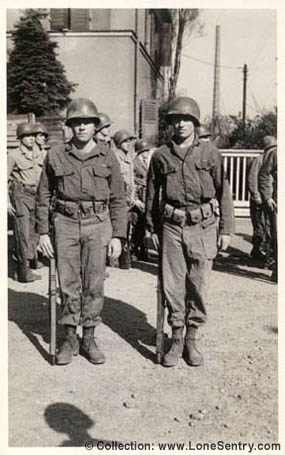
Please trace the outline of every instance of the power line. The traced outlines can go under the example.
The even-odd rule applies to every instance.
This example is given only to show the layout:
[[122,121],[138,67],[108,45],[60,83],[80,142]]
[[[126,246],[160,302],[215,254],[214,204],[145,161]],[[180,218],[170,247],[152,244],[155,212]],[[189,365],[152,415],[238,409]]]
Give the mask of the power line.
[[[201,59],[199,59],[195,57],[187,55],[182,53],[183,56],[190,59],[212,66],[214,66],[214,63],[209,62]],[[240,70],[244,67],[237,67],[225,65],[219,65],[219,67],[229,69],[238,69]]]

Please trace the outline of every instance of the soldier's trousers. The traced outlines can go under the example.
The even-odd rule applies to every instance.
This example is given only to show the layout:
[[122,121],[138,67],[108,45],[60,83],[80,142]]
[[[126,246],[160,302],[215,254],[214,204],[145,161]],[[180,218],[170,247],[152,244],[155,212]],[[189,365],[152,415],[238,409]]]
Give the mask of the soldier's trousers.
[[12,204],[15,208],[16,214],[13,218],[14,226],[14,230],[15,252],[18,264],[21,265],[26,266],[28,261],[34,258],[36,254],[36,249],[39,237],[35,228],[35,214],[36,198],[35,194],[30,194],[26,192],[18,190],[14,190],[11,195]]
[[84,327],[95,327],[100,323],[101,319],[100,315],[103,307],[104,293],[104,277],[106,262],[106,249],[111,239],[112,231],[111,222],[109,216],[102,221],[96,216],[85,219],[72,219],[56,212],[54,220],[55,242],[58,272],[62,298],[62,310],[59,323],[65,325],[77,326],[79,323]]
[[217,255],[217,229],[215,223],[205,227],[200,224],[182,227],[165,222],[163,226],[162,237],[162,274],[164,295],[166,299],[168,310],[168,322],[171,327],[175,328],[193,325],[197,327],[206,322],[207,315],[206,308],[207,293],[209,281],[209,277],[212,266],[212,259]]

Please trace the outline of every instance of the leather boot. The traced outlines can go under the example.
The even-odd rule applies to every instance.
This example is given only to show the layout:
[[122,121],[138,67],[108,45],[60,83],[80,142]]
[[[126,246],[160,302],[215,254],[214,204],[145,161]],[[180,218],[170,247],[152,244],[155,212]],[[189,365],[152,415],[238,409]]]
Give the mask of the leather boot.
[[191,366],[199,366],[203,364],[203,359],[202,355],[198,350],[196,347],[196,343],[195,343],[197,332],[197,327],[195,326],[188,326],[185,338],[185,343],[184,356],[187,363]]
[[105,363],[105,358],[104,354],[100,351],[96,344],[94,337],[94,333],[95,327],[86,327],[88,328],[83,328],[83,337],[81,347],[81,352],[91,363],[96,364],[101,364]]
[[41,280],[41,278],[40,276],[33,273],[30,268],[29,265],[19,264],[17,266],[17,270],[15,276],[19,282],[24,283],[32,282],[37,280]]
[[168,367],[172,367],[177,365],[179,361],[179,360],[182,356],[183,350],[183,333],[184,327],[180,327],[178,328],[173,328],[172,331],[172,344],[170,349],[164,357],[162,362],[163,366]]
[[79,351],[79,344],[76,332],[76,327],[72,326],[66,326],[66,337],[57,355],[56,356],[56,363],[59,365],[65,365],[71,363],[73,355],[78,355]]

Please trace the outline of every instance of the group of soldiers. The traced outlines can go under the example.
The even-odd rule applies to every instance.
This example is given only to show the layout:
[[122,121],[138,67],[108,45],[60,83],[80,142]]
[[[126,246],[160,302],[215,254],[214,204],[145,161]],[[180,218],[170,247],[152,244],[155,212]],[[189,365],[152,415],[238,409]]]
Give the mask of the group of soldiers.
[[249,166],[248,173],[248,186],[250,194],[250,212],[253,228],[252,242],[253,246],[250,255],[254,259],[262,261],[263,267],[272,269],[272,281],[277,282],[278,278],[277,243],[277,142],[274,136],[267,135],[263,137],[264,147],[264,152],[252,160]]
[[[169,103],[166,118],[173,131],[172,140],[153,151],[144,139],[136,139],[134,135],[125,130],[118,131],[111,137],[111,119],[105,114],[100,113],[91,99],[79,98],[71,101],[66,111],[66,125],[71,133],[63,143],[46,150],[47,132],[41,124],[23,124],[18,126],[17,135],[20,142],[19,148],[9,153],[8,160],[9,199],[8,210],[14,219],[15,253],[18,281],[27,282],[37,279],[31,269],[40,266],[37,254],[38,249],[43,256],[56,259],[61,296],[61,313],[58,322],[65,327],[65,338],[57,353],[56,360],[58,365],[68,365],[79,352],[95,365],[105,363],[105,357],[95,341],[94,332],[101,319],[104,297],[104,284],[106,264],[113,265],[118,261],[121,268],[130,268],[130,251],[140,257],[145,256],[145,245],[149,239],[159,252],[159,266],[163,299],[168,311],[168,322],[172,330],[172,345],[161,361],[165,367],[174,367],[182,356],[190,366],[200,366],[204,360],[196,345],[198,328],[207,321],[206,303],[210,271],[217,251],[227,249],[234,226],[233,204],[221,154],[209,139],[210,135],[200,124],[200,111],[195,99],[180,96]],[[82,341],[78,339],[77,328],[82,325]],[[38,144],[38,134],[44,135],[44,143]],[[217,226],[217,204],[219,208],[219,222]]]

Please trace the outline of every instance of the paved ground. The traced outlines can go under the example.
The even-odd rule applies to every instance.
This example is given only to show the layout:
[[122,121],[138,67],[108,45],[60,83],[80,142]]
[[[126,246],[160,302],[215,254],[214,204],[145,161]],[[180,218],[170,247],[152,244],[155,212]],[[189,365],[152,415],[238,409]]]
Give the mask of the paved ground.
[[109,268],[110,276],[106,281],[105,291],[106,297],[102,323],[97,330],[98,341],[107,358],[106,364],[99,366],[92,365],[79,355],[69,366],[50,366],[48,353],[49,331],[48,321],[47,268],[41,269],[42,281],[23,285],[9,278],[9,445],[15,447],[36,447],[83,446],[86,440],[95,440],[126,442],[133,441],[154,443],[163,442],[214,442],[219,441],[278,442],[277,353],[277,286],[269,281],[270,272],[262,269],[248,260],[251,230],[249,220],[237,220],[237,231],[228,254],[216,260],[211,278],[211,290],[208,308],[209,321],[200,332],[200,347],[205,357],[205,366],[191,369],[182,360],[176,368],[166,369],[156,364],[154,343],[156,311],[155,303],[156,263],[136,263],[130,271]]

